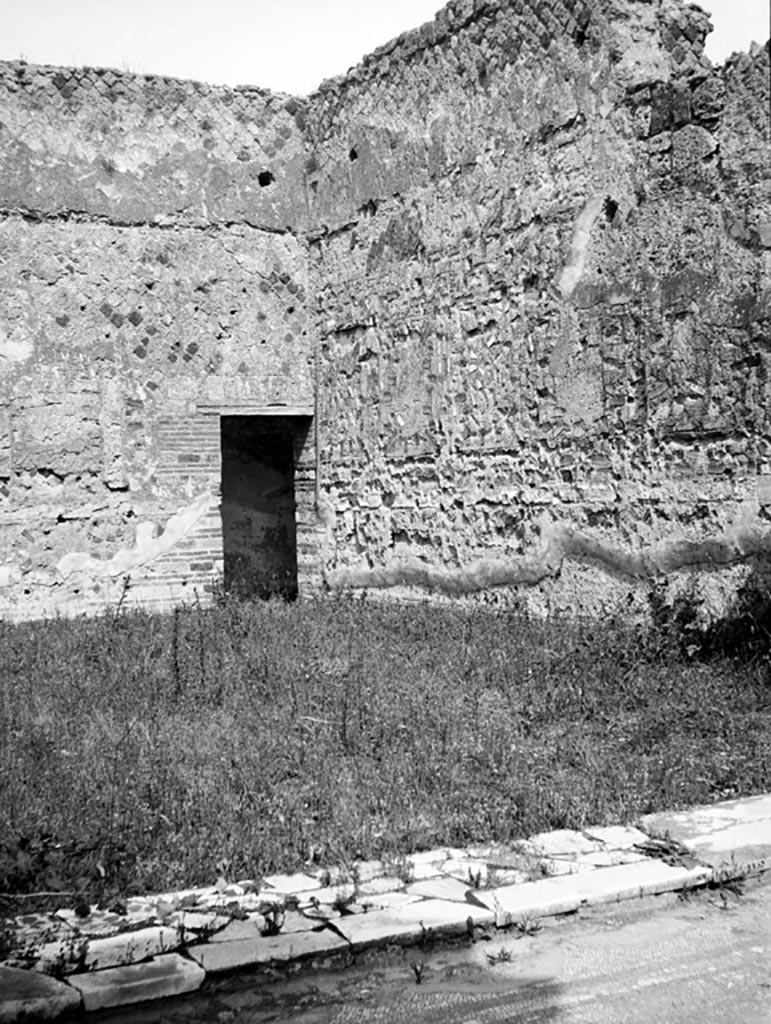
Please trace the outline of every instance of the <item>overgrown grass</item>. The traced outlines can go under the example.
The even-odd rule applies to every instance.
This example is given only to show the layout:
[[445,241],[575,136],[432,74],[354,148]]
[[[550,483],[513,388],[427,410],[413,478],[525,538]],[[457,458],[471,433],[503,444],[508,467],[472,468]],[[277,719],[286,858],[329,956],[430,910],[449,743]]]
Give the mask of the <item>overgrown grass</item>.
[[624,821],[642,812],[771,789],[771,691],[767,658],[690,660],[662,629],[646,635],[624,624],[528,620],[509,612],[428,606],[402,606],[342,599],[297,604],[228,602],[211,610],[191,608],[166,616],[139,613],[0,627],[0,892],[64,891],[96,898],[212,882],[220,872],[237,879],[314,863],[337,863],[377,856],[394,857],[437,845],[510,840],[539,830]]

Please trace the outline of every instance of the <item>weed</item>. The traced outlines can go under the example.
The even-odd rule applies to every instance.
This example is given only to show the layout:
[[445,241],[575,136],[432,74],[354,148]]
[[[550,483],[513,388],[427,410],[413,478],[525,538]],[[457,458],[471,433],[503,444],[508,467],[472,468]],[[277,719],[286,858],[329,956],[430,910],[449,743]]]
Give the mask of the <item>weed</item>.
[[514,924],[514,926],[521,936],[528,937],[532,937],[542,930],[542,923],[528,914],[523,914]]
[[18,949],[18,943],[16,937],[16,929],[12,925],[9,918],[7,920],[2,912],[0,915],[0,962],[11,956]]
[[285,918],[284,908],[279,904],[269,904],[265,905],[261,905],[259,911],[263,917],[264,923],[260,930],[262,935],[265,937],[275,936],[279,934],[284,924]]
[[405,856],[398,856],[386,862],[386,873],[391,876],[399,879],[403,884],[408,885],[414,880],[414,865],[412,861]]
[[349,908],[356,900],[357,893],[355,887],[347,891],[343,889],[337,891],[331,905],[333,909],[342,915],[346,914],[349,910]]
[[723,895],[729,893],[739,898],[744,895],[747,879],[747,874],[737,872],[733,867],[728,867],[715,872],[712,879],[708,882],[707,887],[710,892],[716,892]]
[[423,982],[423,977],[426,966],[425,962],[410,961],[410,966],[414,975],[416,984],[419,985]]
[[508,963],[512,961],[513,957],[512,952],[504,947],[500,947],[497,953],[486,955],[487,962],[492,966],[502,963]]
[[479,890],[482,884],[482,870],[480,869],[473,873],[470,867],[468,870],[468,878],[469,884],[472,889]]

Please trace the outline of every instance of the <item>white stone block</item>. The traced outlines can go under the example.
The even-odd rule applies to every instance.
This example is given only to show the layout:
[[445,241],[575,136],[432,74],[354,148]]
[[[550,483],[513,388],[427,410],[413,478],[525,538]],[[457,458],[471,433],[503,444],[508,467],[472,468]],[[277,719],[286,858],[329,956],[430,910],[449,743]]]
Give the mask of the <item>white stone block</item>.
[[269,937],[203,944],[188,948],[189,955],[208,973],[218,973],[258,965],[289,962],[346,951],[349,947],[349,943],[330,930],[323,929],[319,931],[308,931],[284,933]]
[[551,857],[556,857],[586,853],[596,852],[602,848],[601,843],[588,837],[582,833],[574,830],[563,829],[538,834],[531,836],[525,845],[528,852],[532,851],[540,855]]
[[341,883],[337,885],[332,885],[317,889],[300,895],[300,906],[306,906],[315,902],[322,904],[332,905],[338,902],[348,900],[353,898],[357,889],[353,883]]
[[634,827],[617,825],[615,826],[591,827],[584,830],[586,836],[601,843],[608,848],[618,850],[630,849],[636,845],[647,841],[648,837],[645,833]]
[[558,857],[551,857],[539,859],[539,867],[545,877],[557,877],[576,873],[583,871],[593,870],[593,865],[588,859],[593,854],[586,854],[573,857],[568,856],[564,858]]
[[472,918],[474,925],[482,926],[493,923],[495,914],[482,907],[442,900],[422,900],[402,907],[374,911],[360,916],[344,918],[337,922],[337,928],[351,943],[354,948],[382,945],[391,942],[411,942],[420,939],[424,933],[430,931],[436,935],[460,934],[466,932],[468,917]]
[[394,876],[380,876],[358,886],[358,892],[364,896],[373,895],[386,892],[405,890],[405,883],[401,878]]
[[771,793],[759,796],[725,801],[717,804],[696,807],[680,812],[666,812],[646,816],[641,822],[643,828],[656,835],[668,834],[683,844],[700,859],[710,864],[717,872],[727,875],[758,872],[771,865]]
[[522,916],[540,917],[572,912],[584,904],[590,905],[671,891],[706,883],[711,877],[711,870],[703,867],[689,868],[672,867],[657,859],[646,858],[644,861],[510,886],[474,893],[485,906],[496,911],[496,922],[500,928],[513,923]]
[[464,881],[470,886],[478,879],[480,885],[486,884],[488,873],[488,864],[484,860],[467,857],[454,857],[445,861],[441,868],[442,874]]
[[189,911],[181,910],[173,913],[166,924],[183,928],[186,933],[200,933],[208,936],[219,932],[229,924],[231,919],[225,916],[214,913],[208,913],[197,911]]
[[507,927],[523,917],[553,916],[577,910],[581,903],[581,898],[577,893],[566,890],[564,883],[580,876],[564,876],[560,878],[538,880],[538,882],[525,882],[493,889],[475,892],[475,897],[485,906],[494,912],[495,922],[498,927]]
[[85,967],[89,970],[99,970],[137,963],[148,958],[175,950],[181,945],[182,939],[179,929],[159,926],[89,941],[84,961]]
[[0,1024],[15,1024],[23,1022],[56,1020],[65,1014],[74,1013],[80,1007],[81,999],[80,993],[69,985],[37,972],[10,967],[0,966]]
[[289,934],[299,932],[305,932],[318,928],[318,922],[308,918],[305,914],[300,911],[294,910],[286,910],[281,925],[280,934]]
[[387,874],[387,869],[381,860],[371,860],[369,861],[359,861],[354,863],[353,871],[360,884],[365,883]]
[[469,883],[447,876],[434,878],[423,881],[418,881],[407,886],[407,893],[430,899],[443,899],[462,903],[466,903],[466,894],[470,887]]
[[389,908],[394,909],[402,907],[406,905],[420,901],[423,897],[416,895],[411,895],[404,891],[396,891],[369,895],[360,897],[360,901],[361,905],[367,908],[371,908],[375,907],[384,909]]
[[82,996],[84,1009],[89,1012],[147,1000],[154,1000],[196,991],[201,985],[206,975],[200,966],[177,954],[170,954],[142,963],[71,976],[70,983]]
[[615,866],[623,864],[638,863],[647,859],[646,855],[635,851],[632,849],[608,849],[595,853],[583,855],[579,858],[578,864],[596,867],[604,867]]
[[280,874],[265,877],[263,881],[273,892],[281,894],[296,894],[321,889],[321,883],[319,879],[300,873],[288,875]]
[[261,939],[264,926],[264,919],[259,915],[253,915],[241,920],[233,920],[227,923],[226,926],[211,936],[209,942],[214,943]]

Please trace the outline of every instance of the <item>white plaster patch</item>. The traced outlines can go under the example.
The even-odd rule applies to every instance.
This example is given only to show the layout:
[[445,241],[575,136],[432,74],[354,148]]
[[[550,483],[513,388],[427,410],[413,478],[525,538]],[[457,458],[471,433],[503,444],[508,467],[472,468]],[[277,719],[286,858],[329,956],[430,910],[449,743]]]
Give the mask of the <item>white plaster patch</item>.
[[568,259],[559,278],[558,287],[564,298],[568,298],[573,292],[581,279],[585,266],[588,247],[590,242],[592,229],[602,210],[606,193],[595,195],[588,199],[575,224]]
[[162,533],[158,536],[156,526],[152,523],[141,523],[137,528],[136,544],[133,550],[121,550],[108,560],[102,561],[87,553],[79,552],[66,554],[57,564],[57,570],[62,577],[66,578],[76,572],[84,572],[95,578],[116,577],[127,574],[142,565],[149,563],[169,551],[192,530],[208,511],[212,498],[211,494],[207,492],[198,497],[193,503],[171,517]]
[[30,358],[33,354],[34,349],[32,341],[28,338],[17,340],[10,338],[4,329],[0,326],[0,368],[4,362],[6,363],[15,363],[22,362]]
[[20,567],[14,564],[0,566],[0,588],[9,587],[19,582],[22,577],[22,573]]

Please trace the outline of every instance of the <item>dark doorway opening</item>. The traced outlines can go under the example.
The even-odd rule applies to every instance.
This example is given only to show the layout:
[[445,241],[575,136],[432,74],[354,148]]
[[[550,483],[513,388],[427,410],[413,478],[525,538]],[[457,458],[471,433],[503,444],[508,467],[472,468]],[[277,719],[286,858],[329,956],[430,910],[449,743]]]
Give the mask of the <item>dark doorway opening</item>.
[[297,597],[297,561],[295,479],[296,458],[308,433],[309,421],[306,417],[251,415],[253,416],[221,416],[222,483],[221,494],[225,590],[242,596],[266,598],[278,596],[291,601]]

